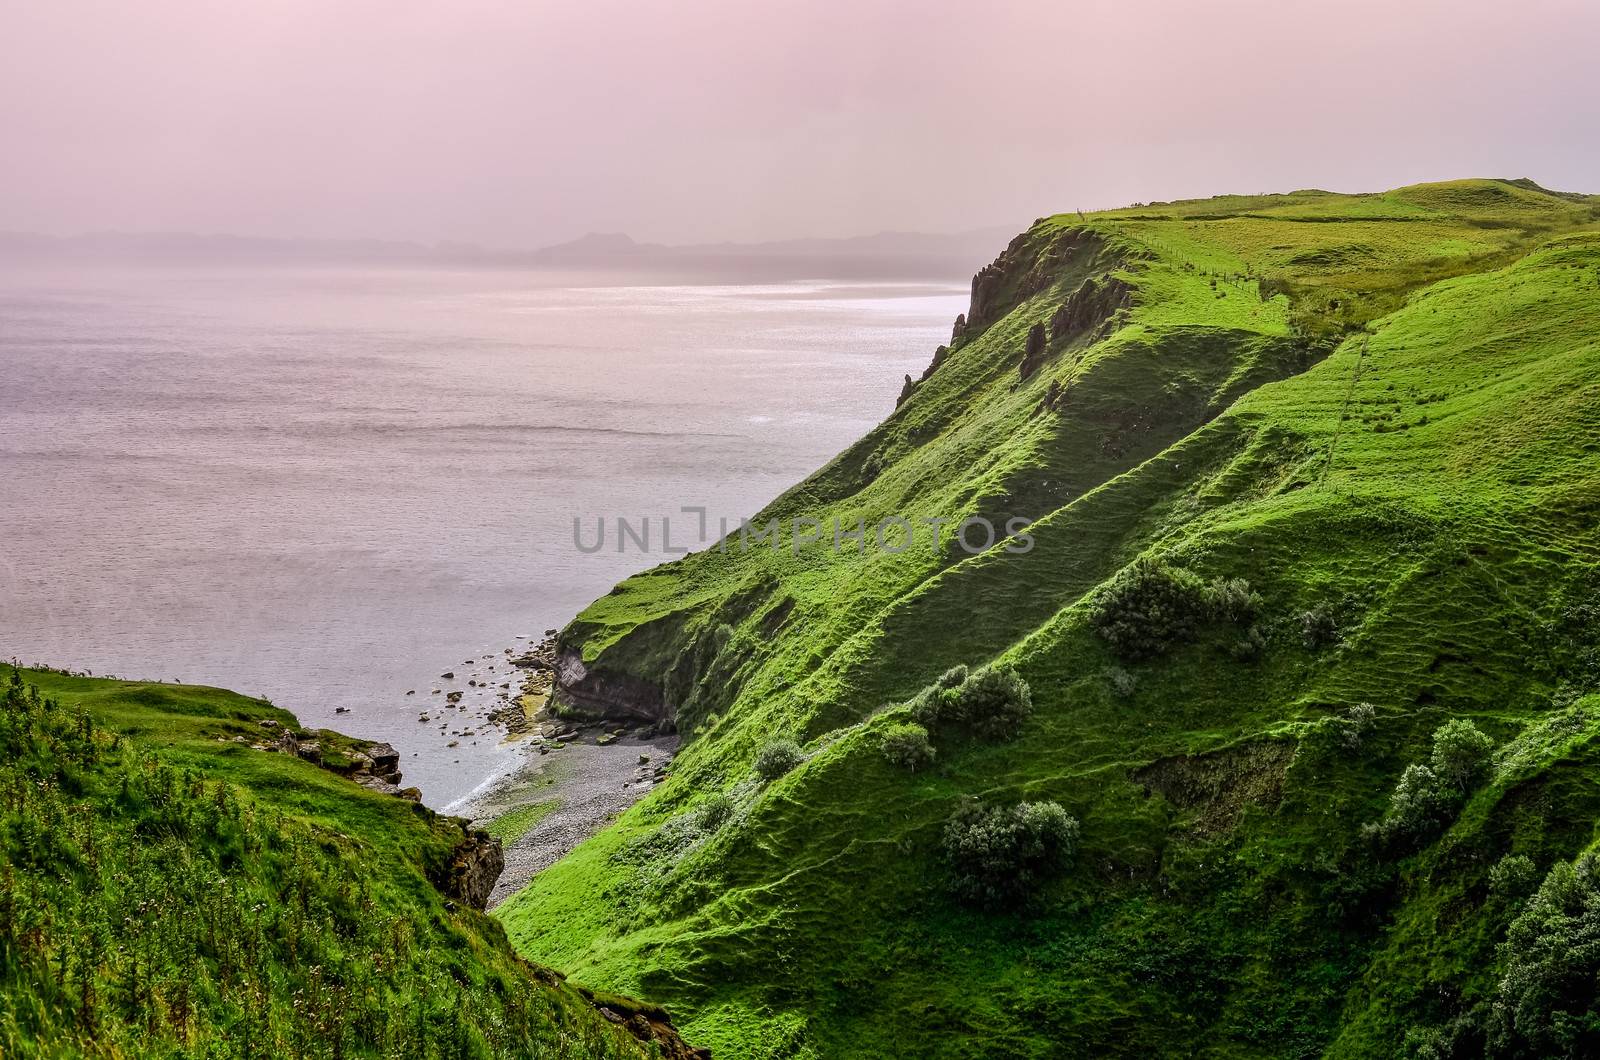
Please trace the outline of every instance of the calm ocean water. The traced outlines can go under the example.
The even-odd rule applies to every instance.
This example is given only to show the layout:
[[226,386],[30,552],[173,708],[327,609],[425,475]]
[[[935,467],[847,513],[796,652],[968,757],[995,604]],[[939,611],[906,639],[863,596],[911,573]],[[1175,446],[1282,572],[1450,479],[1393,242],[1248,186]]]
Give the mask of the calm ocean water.
[[0,274],[0,654],[98,673],[211,684],[266,696],[306,721],[392,742],[430,804],[446,807],[516,759],[493,735],[458,740],[416,720],[445,669],[510,681],[503,650],[562,623],[620,578],[654,561],[635,552],[582,555],[572,545],[573,516],[657,514],[696,504],[737,519],[823,463],[892,410],[902,373],[920,371],[966,301],[958,286],[801,283],[760,286],[578,286],[563,277],[490,271],[232,270]]

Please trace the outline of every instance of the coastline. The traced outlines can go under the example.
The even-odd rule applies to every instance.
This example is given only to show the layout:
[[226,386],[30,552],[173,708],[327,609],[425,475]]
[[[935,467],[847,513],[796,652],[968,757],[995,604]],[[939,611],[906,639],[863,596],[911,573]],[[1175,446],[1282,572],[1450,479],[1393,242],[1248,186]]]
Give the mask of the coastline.
[[554,682],[555,630],[550,630],[532,650],[511,660],[524,674],[518,694],[500,697],[504,705],[481,714],[485,723],[503,731],[502,745],[520,745],[524,753],[490,775],[465,796],[450,803],[445,812],[471,820],[474,828],[486,829],[502,843],[505,865],[487,901],[490,910],[526,885],[530,879],[598,831],[664,779],[680,740],[676,734],[660,734],[648,723],[558,718],[547,709]]

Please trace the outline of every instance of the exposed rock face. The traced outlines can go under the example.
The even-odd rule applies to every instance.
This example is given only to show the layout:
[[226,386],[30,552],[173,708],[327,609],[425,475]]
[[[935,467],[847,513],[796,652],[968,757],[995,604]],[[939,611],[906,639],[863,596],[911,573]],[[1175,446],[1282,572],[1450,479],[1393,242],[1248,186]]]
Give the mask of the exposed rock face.
[[959,341],[963,336],[967,328],[967,318],[965,314],[959,314],[954,322],[952,329],[951,343],[953,344]]
[[367,747],[365,753],[371,763],[371,773],[392,783],[398,783],[401,775],[399,769],[400,754],[389,743],[377,743]]
[[[910,375],[906,375],[902,389],[896,401],[897,407],[905,402],[915,391],[918,384],[928,379],[942,364],[950,352],[950,347],[940,344],[936,349],[930,363],[918,379],[914,380]],[[958,318],[958,327],[963,324],[965,318]]]
[[659,685],[627,674],[614,675],[588,668],[583,661],[581,652],[572,648],[562,648],[557,656],[554,699],[556,703],[598,717],[675,723],[675,710],[666,701]]
[[1057,310],[1051,320],[1051,339],[1056,340],[1082,333],[1098,327],[1120,309],[1131,304],[1132,289],[1122,280],[1109,276],[1098,279],[1090,276]]
[[627,998],[610,995],[597,995],[586,987],[576,986],[577,991],[607,1019],[624,1027],[640,1041],[657,1047],[663,1060],[712,1060],[711,1049],[693,1047],[682,1039],[666,1010],[658,1006],[644,1004]]
[[[998,257],[974,276],[970,303],[961,332],[965,336],[984,328],[1002,316],[1022,300],[1058,282],[1069,263],[1085,254],[1094,254],[1103,248],[1103,241],[1094,231],[1078,228],[1065,228],[1044,236],[1031,231],[1016,237]],[[1041,240],[1049,240],[1043,246],[1038,245]]]
[[[972,279],[970,301],[964,331],[982,327],[1004,314],[997,311],[1006,277],[1007,256],[1011,253],[1011,246],[996,261],[980,269]],[[1013,241],[1012,248],[1018,243]]]
[[445,877],[438,885],[442,893],[480,911],[484,909],[505,864],[501,843],[486,832],[470,828],[466,820],[455,818],[461,824],[464,836],[453,851]]
[[352,739],[345,754],[340,756],[336,750],[333,758],[324,755],[321,742],[304,730],[298,733],[284,729],[270,749],[293,756],[352,779],[368,789],[387,794],[403,795],[399,786],[402,776],[399,767],[400,754],[388,743],[374,743]]
[[1043,358],[1047,344],[1046,334],[1043,324],[1035,322],[1030,329],[1026,341],[1024,355],[1019,367],[1022,378],[1026,379],[1036,371]]

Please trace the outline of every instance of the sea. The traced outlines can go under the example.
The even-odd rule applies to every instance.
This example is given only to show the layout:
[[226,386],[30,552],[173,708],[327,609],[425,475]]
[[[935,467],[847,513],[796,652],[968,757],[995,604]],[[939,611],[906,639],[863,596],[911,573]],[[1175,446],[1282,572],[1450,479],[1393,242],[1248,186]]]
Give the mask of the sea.
[[428,804],[447,811],[513,768],[523,752],[486,728],[462,737],[420,720],[450,690],[465,690],[479,712],[518,680],[508,661],[628,575],[672,557],[636,547],[592,549],[596,520],[673,518],[675,534],[698,519],[749,516],[891,413],[904,373],[918,374],[967,302],[964,284],[921,281],[674,282],[609,274],[385,267],[60,267],[0,269],[0,656],[96,674],[232,688],[294,711],[304,723],[393,743],[408,784],[420,787]]

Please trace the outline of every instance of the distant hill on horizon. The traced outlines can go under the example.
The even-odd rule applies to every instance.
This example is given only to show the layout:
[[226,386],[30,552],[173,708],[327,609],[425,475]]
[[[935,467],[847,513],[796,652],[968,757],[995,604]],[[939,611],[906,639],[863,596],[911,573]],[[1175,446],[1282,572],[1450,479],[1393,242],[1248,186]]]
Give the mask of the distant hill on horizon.
[[552,268],[703,277],[757,274],[761,279],[824,276],[966,279],[991,256],[993,245],[1004,240],[1010,229],[996,228],[949,234],[892,232],[845,238],[809,238],[750,243],[723,242],[687,245],[641,243],[622,233],[592,233],[571,241],[529,251],[487,248],[471,243],[425,243],[374,239],[341,240],[274,238],[183,232],[102,232],[63,237],[29,232],[0,232],[0,262],[26,263],[210,266],[349,264],[408,267],[492,268]]

